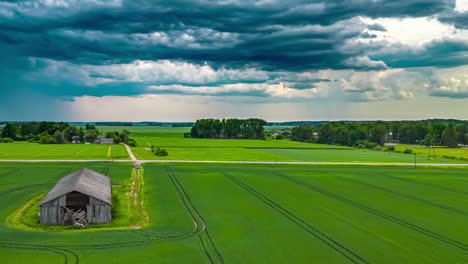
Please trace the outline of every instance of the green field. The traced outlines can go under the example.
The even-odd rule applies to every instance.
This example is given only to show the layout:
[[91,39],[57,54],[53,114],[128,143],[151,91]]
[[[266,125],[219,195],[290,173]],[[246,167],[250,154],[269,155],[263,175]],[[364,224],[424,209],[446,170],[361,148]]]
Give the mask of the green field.
[[[273,139],[263,140],[229,139],[212,139],[184,138],[182,133],[176,128],[153,128],[152,132],[149,130],[145,132],[132,132],[131,136],[136,139],[138,146],[132,149],[137,158],[147,160],[157,159],[166,160],[205,160],[228,161],[261,161],[298,162],[302,161],[319,162],[373,162],[396,163],[414,163],[415,159],[414,155],[392,152],[365,150],[341,146],[306,143],[287,140],[277,140]],[[428,160],[424,155],[419,155],[415,158],[417,163],[468,163],[468,159],[464,160],[440,157],[437,159]],[[166,157],[157,157],[151,151],[150,146],[164,147],[170,155]],[[468,153],[468,149],[464,149],[465,152]]]
[[10,159],[55,160],[102,160],[106,159],[111,160],[112,158],[117,159],[129,159],[128,154],[123,146],[119,145],[98,145],[92,144],[88,145],[82,144],[44,144],[21,142],[17,142],[13,143],[0,144],[0,159]]
[[134,216],[132,203],[125,203],[120,212],[129,214],[116,219],[122,226],[132,226],[143,219],[140,229],[94,229],[81,231],[51,232],[23,230],[11,223],[11,215],[31,199],[50,190],[57,178],[71,171],[86,167],[110,175],[114,189],[132,182],[129,163],[0,163],[0,253],[3,263],[394,263],[468,263],[468,231],[465,227],[468,220],[468,176],[464,168],[415,168],[406,167],[263,165],[189,164],[147,164],[143,166],[143,176],[139,181],[142,204],[136,205],[143,213]]
[[468,148],[453,148],[441,147],[429,148],[424,146],[418,145],[409,145],[399,144],[395,146],[395,150],[399,151],[403,151],[406,149],[411,149],[419,155],[424,156],[428,159],[437,159],[445,157],[449,157],[459,159],[463,159],[468,160]]

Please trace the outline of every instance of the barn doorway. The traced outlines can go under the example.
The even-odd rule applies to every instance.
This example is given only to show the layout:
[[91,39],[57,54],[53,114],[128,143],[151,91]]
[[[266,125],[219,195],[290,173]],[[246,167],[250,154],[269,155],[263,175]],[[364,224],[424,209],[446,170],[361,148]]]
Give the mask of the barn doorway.
[[74,191],[72,192],[67,194],[66,197],[66,207],[74,211],[75,212],[80,211],[78,210],[86,211],[86,206],[90,204],[90,200],[89,196],[86,195],[79,192]]

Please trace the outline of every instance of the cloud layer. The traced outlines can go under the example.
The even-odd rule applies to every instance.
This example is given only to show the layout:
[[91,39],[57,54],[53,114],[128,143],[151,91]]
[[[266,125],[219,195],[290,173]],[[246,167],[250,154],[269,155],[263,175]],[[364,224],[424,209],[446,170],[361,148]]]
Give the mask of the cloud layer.
[[7,98],[20,94],[26,97],[38,94],[53,101],[72,101],[84,96],[134,96],[161,94],[176,96],[200,96],[221,101],[228,97],[236,98],[237,102],[262,104],[284,102],[381,102],[391,100],[410,100],[425,96],[463,100],[468,99],[468,11],[460,1],[446,0],[419,0],[397,1],[384,0],[304,1],[260,1],[240,0],[214,1],[94,0],[24,0],[0,2],[0,76],[7,91],[0,101],[5,107]]

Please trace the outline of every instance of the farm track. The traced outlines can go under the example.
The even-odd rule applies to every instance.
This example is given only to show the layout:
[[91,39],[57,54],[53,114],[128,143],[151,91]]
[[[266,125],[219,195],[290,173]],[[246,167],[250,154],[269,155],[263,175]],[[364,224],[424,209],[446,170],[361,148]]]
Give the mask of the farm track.
[[391,189],[376,185],[359,181],[357,180],[345,177],[340,177],[342,180],[354,183],[365,186],[369,188],[371,188],[386,192],[394,195],[399,196],[426,204],[435,207],[456,213],[463,215],[468,216],[468,212],[467,212],[463,210],[446,205],[435,202],[405,193],[395,191]]
[[177,191],[185,207],[191,216],[193,220],[195,225],[195,229],[193,234],[197,234],[201,245],[207,257],[211,263],[224,263],[224,259],[216,247],[209,232],[205,221],[203,217],[195,206],[192,200],[172,170],[169,166],[165,166],[166,172]]
[[268,206],[273,209],[304,230],[311,235],[318,239],[341,255],[353,263],[368,263],[366,260],[350,250],[340,243],[327,235],[318,229],[274,201],[259,192],[249,185],[237,178],[224,171],[220,171],[225,177],[234,183],[239,186],[252,195],[260,200]]
[[305,182],[283,174],[275,174],[278,176],[296,184],[303,187],[334,199],[345,203],[374,215],[378,216],[392,222],[409,229],[437,240],[448,245],[458,248],[464,251],[468,251],[468,246],[463,243],[447,237],[430,230],[424,228],[393,216],[386,213],[362,204],[345,197],[338,195]]
[[457,194],[462,195],[468,196],[468,192],[466,191],[456,189],[442,186],[436,184],[432,184],[427,182],[420,181],[412,179],[400,177],[398,176],[389,175],[392,179],[396,179],[399,180],[413,183],[421,185],[427,186],[441,190]]

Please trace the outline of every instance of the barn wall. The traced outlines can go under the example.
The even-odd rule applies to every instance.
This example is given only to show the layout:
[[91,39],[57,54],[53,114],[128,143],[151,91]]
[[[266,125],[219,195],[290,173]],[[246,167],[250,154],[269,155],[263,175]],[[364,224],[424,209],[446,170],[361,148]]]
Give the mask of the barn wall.
[[43,224],[62,224],[63,216],[63,211],[61,207],[65,206],[66,200],[66,196],[64,195],[48,202],[48,203],[41,205],[40,212],[40,223]]
[[[40,224],[62,224],[64,216],[62,207],[66,206],[66,194],[60,197],[42,205],[40,209]],[[87,219],[89,224],[104,223],[110,223],[112,219],[110,205],[100,200],[90,197],[90,203],[87,207]]]
[[87,208],[88,216],[88,223],[107,223],[111,222],[111,216],[110,205],[100,200],[90,197],[90,204]]

